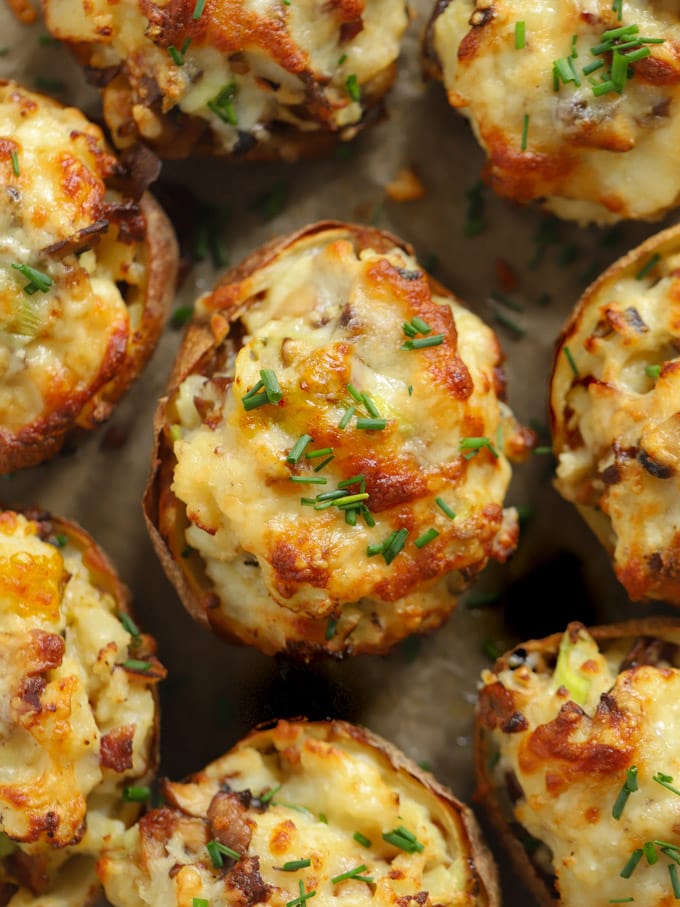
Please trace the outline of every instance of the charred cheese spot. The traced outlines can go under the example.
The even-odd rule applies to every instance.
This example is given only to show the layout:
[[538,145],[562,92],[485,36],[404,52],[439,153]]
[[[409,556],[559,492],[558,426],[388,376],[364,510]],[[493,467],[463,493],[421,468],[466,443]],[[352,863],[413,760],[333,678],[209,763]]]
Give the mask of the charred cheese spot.
[[[680,100],[680,18],[674,3],[649,4],[640,0],[626,0],[621,21],[614,4],[581,2],[552,3],[547,0],[457,0],[437,6],[429,29],[424,58],[431,74],[442,79],[450,104],[466,116],[487,157],[485,178],[500,195],[524,203],[536,201],[559,216],[583,222],[610,223],[623,219],[656,219],[676,204],[680,194],[680,118],[677,107]],[[633,73],[622,90],[595,95],[592,84],[601,82],[605,69],[582,73],[601,58],[591,53],[607,30],[637,24],[641,36],[664,40],[649,46],[650,56],[632,64]],[[554,82],[553,64],[561,60],[576,70],[576,80]],[[516,23],[524,22],[524,46],[516,47]],[[525,116],[529,124],[526,148],[522,147]]]
[[339,2],[231,0],[173,0],[168,4],[127,0],[114,4],[100,0],[84,5],[78,0],[46,0],[46,23],[54,36],[73,45],[92,80],[102,89],[104,114],[115,144],[123,149],[141,140],[165,157],[185,157],[198,150],[217,154],[292,158],[321,149],[336,137],[349,140],[376,112],[395,75],[401,39],[409,20],[404,0],[358,0],[350,4]]
[[[116,615],[127,606],[115,577],[106,578],[104,555],[88,556],[92,541],[71,524],[55,523],[54,531],[68,539],[61,549],[45,540],[46,517],[35,520],[11,511],[3,511],[0,520],[0,558],[3,581],[0,591],[0,839],[0,884],[18,888],[15,904],[24,903],[38,894],[49,894],[58,903],[83,905],[96,881],[94,862],[105,843],[111,845],[136,816],[137,806],[122,802],[122,788],[153,770],[156,717],[155,698],[149,681],[130,678],[120,665],[132,654],[138,658],[139,649]],[[12,571],[20,580],[10,583]],[[142,652],[151,640],[142,642]]]
[[[199,553],[219,601],[220,614],[210,614],[213,626],[221,619],[240,637],[274,653],[296,643],[340,653],[356,647],[379,651],[410,634],[438,626],[454,607],[456,594],[492,557],[503,560],[513,552],[517,537],[516,511],[502,507],[511,472],[509,457],[527,453],[532,440],[496,392],[501,353],[494,332],[452,296],[434,292],[414,257],[393,244],[384,251],[358,246],[344,229],[338,227],[296,242],[236,287],[219,287],[197,303],[203,318],[222,305],[228,291],[244,332],[243,344],[215,372],[189,374],[173,394],[166,416],[175,426],[173,492],[186,508],[189,524],[183,544]],[[277,403],[247,409],[247,395],[267,369],[275,373],[284,397]],[[315,496],[341,491],[368,496],[354,524],[347,523],[345,511]],[[402,349],[408,338],[402,326],[417,317],[441,343],[421,349]],[[407,535],[402,550],[393,558],[366,554],[396,531]],[[459,446],[465,436],[493,438],[493,444],[468,452]],[[311,439],[296,463],[287,462],[292,449],[303,434]],[[359,420],[371,416],[371,405],[384,422],[381,429],[362,428]],[[414,543],[432,528],[438,534],[421,548]],[[216,396],[215,377],[228,387],[225,395]],[[326,639],[327,621],[337,619],[336,631]],[[438,497],[457,515],[452,520],[437,502]],[[315,454],[330,449],[332,460]]]
[[[307,892],[315,891],[314,904],[398,905],[407,904],[480,907],[497,903],[496,874],[470,811],[386,742],[362,729],[342,722],[281,722],[272,729],[254,732],[219,759],[182,783],[165,782],[166,807],[149,813],[125,835],[125,847],[102,858],[97,866],[109,901],[116,907],[187,905],[186,894],[207,900],[212,907],[236,903],[282,905],[298,898],[301,884]],[[241,803],[239,822],[249,828],[247,839],[229,844],[238,856],[225,856],[222,867],[214,865],[205,846],[220,835],[214,816],[215,800],[227,796]],[[400,827],[412,836],[418,847],[403,850],[383,837]],[[335,879],[362,866],[366,881]],[[286,865],[303,860],[299,869]]]
[[[632,600],[661,599],[680,605],[680,424],[677,411],[677,386],[680,382],[679,259],[680,243],[675,228],[651,238],[609,269],[578,303],[561,337],[552,377],[551,401],[554,429],[554,447],[558,460],[556,486],[565,499],[573,501],[612,555],[616,573]],[[569,351],[579,375],[575,375],[565,349]]]
[[[149,250],[146,238],[148,208],[114,188],[125,172],[107,146],[102,131],[77,110],[27,90],[13,82],[0,82],[0,472],[9,472],[56,455],[68,430],[91,428],[108,417],[113,402],[122,393],[150,353],[162,323],[149,304]],[[158,213],[160,234],[170,229]],[[170,243],[161,242],[171,261]],[[166,272],[172,287],[172,265]]]
[[[483,672],[477,711],[477,765],[486,790],[486,802],[505,833],[539,844],[520,859],[521,847],[512,852],[526,871],[531,860],[539,883],[539,901],[573,907],[584,903],[626,901],[650,905],[670,903],[673,897],[668,867],[678,846],[677,794],[654,779],[677,776],[677,698],[680,693],[680,625],[672,620],[654,619],[589,630],[574,622],[565,633],[523,644],[523,664],[518,668],[512,652],[502,656],[491,671]],[[633,853],[648,842],[668,842],[672,856],[658,850],[658,862],[644,860],[627,879],[620,874]],[[526,725],[519,733],[506,730],[495,718],[500,698],[526,717]],[[614,809],[630,769],[636,770],[637,787],[629,793],[622,808]]]

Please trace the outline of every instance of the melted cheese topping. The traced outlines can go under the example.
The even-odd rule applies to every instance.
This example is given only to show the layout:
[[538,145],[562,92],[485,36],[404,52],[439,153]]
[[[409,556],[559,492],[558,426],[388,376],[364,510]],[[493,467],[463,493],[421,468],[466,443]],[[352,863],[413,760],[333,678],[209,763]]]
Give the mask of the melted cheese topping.
[[[140,317],[139,304],[127,305],[119,287],[125,285],[134,292],[145,284],[146,268],[138,258],[144,249],[138,242],[119,239],[112,212],[123,197],[106,186],[117,164],[107,149],[100,129],[76,110],[26,90],[13,83],[1,83],[0,92],[0,423],[6,443],[17,444],[45,433],[51,435],[73,422],[98,390],[114,377],[124,362],[128,341]],[[36,284],[25,268],[35,269],[41,276]]]
[[[117,907],[156,905],[190,907],[194,898],[206,898],[212,907],[242,902],[282,905],[314,890],[315,905],[405,905],[417,896],[420,905],[486,905],[486,891],[478,883],[473,857],[468,859],[464,831],[453,807],[355,732],[351,735],[334,725],[309,727],[281,722],[276,729],[249,738],[187,782],[166,784],[165,796],[171,808],[151,812],[126,835],[125,848],[104,858],[98,866],[108,899]],[[224,867],[215,867],[205,845],[217,839],[241,857],[236,861],[226,856]],[[411,853],[384,840],[383,835],[401,827],[413,836],[417,846]],[[362,866],[358,874],[369,880],[331,881]],[[285,864],[303,859],[310,864],[295,870],[282,869]]]
[[[680,193],[680,120],[677,109],[680,97],[680,17],[674,0],[652,3],[626,0],[620,21],[609,0],[566,0],[557,4],[548,0],[455,0],[446,7],[433,24],[433,42],[450,103],[468,117],[479,141],[488,155],[487,175],[492,187],[505,196],[523,202],[537,199],[557,215],[585,222],[611,223],[623,218],[655,219],[677,203]],[[637,24],[640,36],[663,39],[663,43],[648,45],[652,55],[633,64],[634,74],[621,93],[614,91],[595,96],[590,80],[601,81],[603,69],[584,75],[582,69],[602,58],[591,54],[606,30]],[[558,80],[557,91],[554,84],[554,63],[561,60],[574,67],[578,82]],[[525,28],[525,46],[516,48],[515,25],[523,20]],[[521,149],[526,116],[528,123],[526,149]]]
[[[187,114],[208,130],[216,153],[242,152],[271,138],[270,131],[291,126],[300,131],[348,130],[345,138],[351,137],[372,101],[386,90],[408,20],[404,0],[346,0],[326,5],[306,0],[287,4],[278,0],[230,0],[226,2],[183,0],[169,4],[125,0],[115,4],[100,0],[85,5],[79,0],[47,0],[45,7],[47,26],[59,39],[77,43],[89,66],[118,72],[118,77],[105,90],[104,111],[117,145],[123,148],[138,139],[155,142],[171,119],[167,114]],[[174,140],[163,150],[172,157],[177,153]],[[160,104],[148,85],[157,85]]]
[[[555,449],[558,459],[556,487],[564,497],[576,503],[605,544],[612,550],[616,572],[632,599],[663,598],[680,604],[680,585],[677,580],[680,544],[680,422],[677,412],[680,372],[677,348],[680,341],[680,282],[677,252],[667,246],[662,249],[656,266],[642,279],[635,277],[653,258],[653,250],[636,258],[633,264],[602,283],[574,313],[562,339],[552,381],[552,406],[555,419]],[[563,349],[569,349],[579,375],[575,375]]]
[[[40,525],[7,510],[0,517],[0,881],[19,888],[10,904],[15,907],[38,892],[69,904],[70,893],[92,884],[93,861],[83,864],[82,857],[94,857],[124,831],[136,808],[121,802],[123,786],[149,772],[155,728],[155,703],[149,679],[130,673],[121,665],[139,649],[116,615],[121,603],[94,584],[83,553],[68,540],[63,548],[42,540]],[[69,860],[75,860],[82,881],[72,879]]]
[[[674,896],[668,867],[675,862],[656,845],[657,863],[643,857],[628,879],[620,874],[635,851],[656,840],[669,843],[676,857],[680,848],[677,820],[678,794],[653,779],[660,775],[678,778],[680,715],[680,671],[678,667],[679,631],[665,633],[655,654],[621,670],[621,665],[636,641],[630,637],[602,643],[600,650],[582,626],[577,632],[574,625],[568,632],[555,671],[554,660],[543,660],[533,651],[521,666],[484,673],[480,696],[482,721],[500,755],[492,771],[497,796],[504,800],[507,777],[514,801],[513,816],[532,836],[549,848],[550,866],[556,877],[560,904],[567,907],[625,899],[651,907],[670,904]],[[611,815],[630,768],[637,767],[637,789],[629,795],[618,819]],[[511,723],[503,730],[490,714],[499,702]],[[570,696],[567,681],[583,695]],[[654,648],[654,640],[644,639],[645,645]],[[570,664],[566,670],[562,659],[569,658]]]
[[[237,288],[246,304],[241,318],[247,333],[235,359],[213,376],[190,375],[180,387],[171,408],[177,418],[173,491],[184,504],[191,523],[185,541],[200,553],[226,615],[265,644],[278,648],[308,632],[320,642],[328,619],[340,621],[331,646],[377,634],[396,639],[440,621],[453,606],[452,591],[463,586],[462,571],[482,569],[489,557],[506,558],[516,543],[516,514],[501,507],[512,472],[505,451],[517,454],[526,442],[506,405],[499,401],[496,370],[501,355],[494,332],[451,297],[432,296],[425,275],[414,259],[396,248],[384,255],[368,249],[358,252],[339,230],[292,247]],[[243,402],[266,368],[276,373],[283,401],[247,410]],[[408,338],[402,327],[414,317],[422,318],[443,342],[426,349],[402,350]],[[338,491],[365,496],[355,524],[348,524],[346,512],[316,496]],[[407,537],[395,559],[366,553],[398,530]],[[362,430],[360,420],[371,416],[371,405],[384,422],[383,430]],[[290,462],[291,450],[303,434],[311,438],[297,462]],[[476,451],[460,447],[466,435],[489,441]],[[422,548],[414,543],[431,528],[439,534]],[[438,498],[457,515],[452,520],[437,502]],[[314,453],[330,447],[332,459]],[[368,394],[369,404],[354,398]]]

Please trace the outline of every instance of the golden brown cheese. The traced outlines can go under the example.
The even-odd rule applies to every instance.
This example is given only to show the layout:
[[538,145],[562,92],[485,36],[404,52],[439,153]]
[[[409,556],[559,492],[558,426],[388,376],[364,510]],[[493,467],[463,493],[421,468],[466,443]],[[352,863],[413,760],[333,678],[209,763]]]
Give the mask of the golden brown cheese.
[[[570,0],[560,3],[538,0],[452,0],[436,6],[424,46],[425,72],[443,80],[450,104],[466,116],[487,157],[485,178],[500,195],[525,203],[535,200],[559,216],[585,222],[609,223],[624,219],[656,219],[678,203],[680,192],[680,15],[674,0],[650,3],[645,0],[625,0],[620,17],[612,0]],[[633,28],[620,37],[605,37],[608,31],[620,28]],[[631,42],[649,38],[662,43],[642,43],[631,47]],[[612,44],[628,45],[614,54]],[[615,68],[612,56],[622,57]],[[635,54],[629,63],[626,54]]]
[[141,140],[166,158],[185,157],[196,150],[225,155],[296,157],[336,137],[349,140],[376,111],[377,105],[394,78],[401,39],[408,21],[404,0],[337,0],[321,4],[307,0],[227,0],[177,0],[155,3],[150,0],[122,0],[113,5],[103,0],[42,0],[47,24],[54,36],[73,45],[89,76],[103,91],[104,114],[115,144],[121,149]]
[[[129,633],[119,616],[127,608],[126,591],[111,573],[111,567],[87,537],[73,525],[3,510],[0,514],[0,858],[0,903],[17,907],[40,894],[72,907],[85,903],[96,880],[93,863],[104,845],[110,846],[138,814],[140,805],[123,802],[123,789],[154,770],[157,701],[152,688],[163,670],[150,652],[151,638]],[[143,670],[128,663],[131,658],[149,666]]]
[[166,807],[148,812],[125,836],[124,846],[106,855],[97,866],[108,898],[115,907],[154,905],[189,907],[201,898],[214,907],[235,904],[284,904],[313,897],[316,907],[341,903],[403,907],[480,907],[498,903],[495,868],[484,845],[472,813],[439,784],[384,741],[364,729],[341,722],[280,722],[272,729],[253,732],[217,761],[182,783],[164,782]]
[[627,902],[657,907],[674,903],[680,845],[677,820],[680,753],[677,702],[680,695],[680,625],[670,621],[643,621],[587,631],[580,623],[570,624],[565,633],[520,645],[482,674],[477,715],[477,758],[481,789],[496,821],[503,818],[505,834],[516,836],[514,855],[544,905],[557,904],[574,907],[585,904]]
[[633,600],[661,599],[680,605],[680,426],[677,403],[680,386],[680,232],[675,227],[652,237],[610,268],[586,292],[567,323],[557,344],[551,387],[554,450],[558,461],[555,487],[576,506],[612,554],[616,574]]
[[151,202],[143,210],[134,199],[115,188],[126,172],[107,148],[102,132],[77,110],[27,90],[12,82],[1,82],[0,95],[0,472],[8,472],[54,455],[63,442],[66,431],[74,427],[89,428],[107,418],[112,404],[149,356],[163,323],[156,306],[173,293],[172,249],[165,220],[154,206],[153,223],[158,231],[157,246],[163,249],[163,279],[169,281],[155,301],[150,300],[151,268],[147,238]]
[[[214,627],[223,621],[241,638],[269,652],[319,647],[334,652],[383,649],[410,634],[438,626],[454,607],[455,595],[492,558],[504,561],[515,549],[518,529],[515,509],[502,506],[511,475],[509,457],[518,458],[529,450],[532,434],[518,425],[504,401],[500,375],[501,352],[494,332],[442,287],[433,291],[423,270],[409,252],[376,233],[360,239],[345,225],[307,230],[239,282],[226,281],[197,303],[199,320],[218,310],[215,360],[191,370],[172,394],[163,415],[173,460],[171,489],[188,524],[175,559],[192,570],[190,552],[198,553],[213,590],[209,618]],[[281,389],[280,402],[249,406],[265,372],[273,373]],[[225,333],[226,318],[234,318],[238,350]],[[162,531],[173,531],[161,505]],[[414,318],[425,334],[408,327]]]

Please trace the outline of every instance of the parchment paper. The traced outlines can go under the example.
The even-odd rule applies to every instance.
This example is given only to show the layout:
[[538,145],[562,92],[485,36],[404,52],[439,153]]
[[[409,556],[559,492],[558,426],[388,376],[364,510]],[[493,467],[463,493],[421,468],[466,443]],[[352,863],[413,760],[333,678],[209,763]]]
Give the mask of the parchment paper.
[[[104,547],[131,588],[139,623],[156,637],[169,676],[161,690],[161,773],[177,780],[220,755],[260,720],[286,716],[339,717],[365,724],[429,767],[477,812],[500,864],[506,907],[531,907],[533,902],[514,875],[474,800],[471,744],[472,711],[480,669],[491,664],[490,651],[565,627],[567,620],[605,621],[652,613],[652,608],[631,604],[614,578],[610,562],[574,509],[558,497],[551,484],[552,456],[536,456],[516,469],[507,502],[528,509],[517,554],[506,566],[491,565],[457,607],[446,626],[430,637],[409,640],[387,658],[365,657],[301,667],[220,641],[191,621],[164,575],[145,532],[140,502],[149,467],[152,417],[180,340],[180,332],[168,326],[149,366],[109,423],[72,455],[0,481],[0,497],[9,506],[34,504],[80,522]],[[547,426],[547,383],[554,341],[566,316],[591,278],[628,248],[673,220],[605,230],[547,219],[537,208],[519,208],[478,187],[483,157],[465,120],[448,106],[441,85],[422,83],[418,56],[420,35],[431,10],[427,0],[417,0],[404,44],[397,82],[388,100],[388,117],[353,143],[351,155],[293,165],[232,163],[222,160],[166,163],[154,190],[172,215],[192,199],[231,210],[221,221],[221,238],[233,264],[268,238],[325,217],[367,222],[391,230],[413,244],[422,262],[497,330],[505,353],[510,403],[522,422]],[[44,25],[21,26],[5,6],[0,4],[0,76],[41,88],[99,118],[98,98],[64,48],[44,41]],[[217,271],[209,257],[186,270],[175,305],[186,305],[212,284]],[[427,191],[421,200],[397,203],[386,197],[385,186],[404,167],[414,166]],[[466,236],[471,213],[478,218],[481,200],[483,229]],[[492,298],[500,290],[522,309],[516,310]],[[480,608],[480,598],[495,599]]]

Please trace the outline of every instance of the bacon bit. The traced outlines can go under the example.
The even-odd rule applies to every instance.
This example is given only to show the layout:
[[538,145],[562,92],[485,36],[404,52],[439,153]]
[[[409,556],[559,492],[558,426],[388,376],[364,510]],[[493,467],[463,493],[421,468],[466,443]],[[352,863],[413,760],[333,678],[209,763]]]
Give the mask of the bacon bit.
[[396,202],[402,202],[418,200],[424,197],[426,193],[425,187],[412,167],[406,167],[400,169],[394,179],[386,185],[386,192],[389,198]]
[[501,289],[505,292],[513,292],[518,288],[519,280],[516,271],[505,259],[497,259],[496,264],[496,275],[497,281]]
[[34,24],[37,20],[37,10],[26,0],[6,0],[11,11],[17,19],[17,20],[26,25]]
[[131,724],[116,728],[101,737],[100,752],[100,764],[102,768],[109,768],[117,772],[129,771],[133,766],[133,742],[135,726]]

